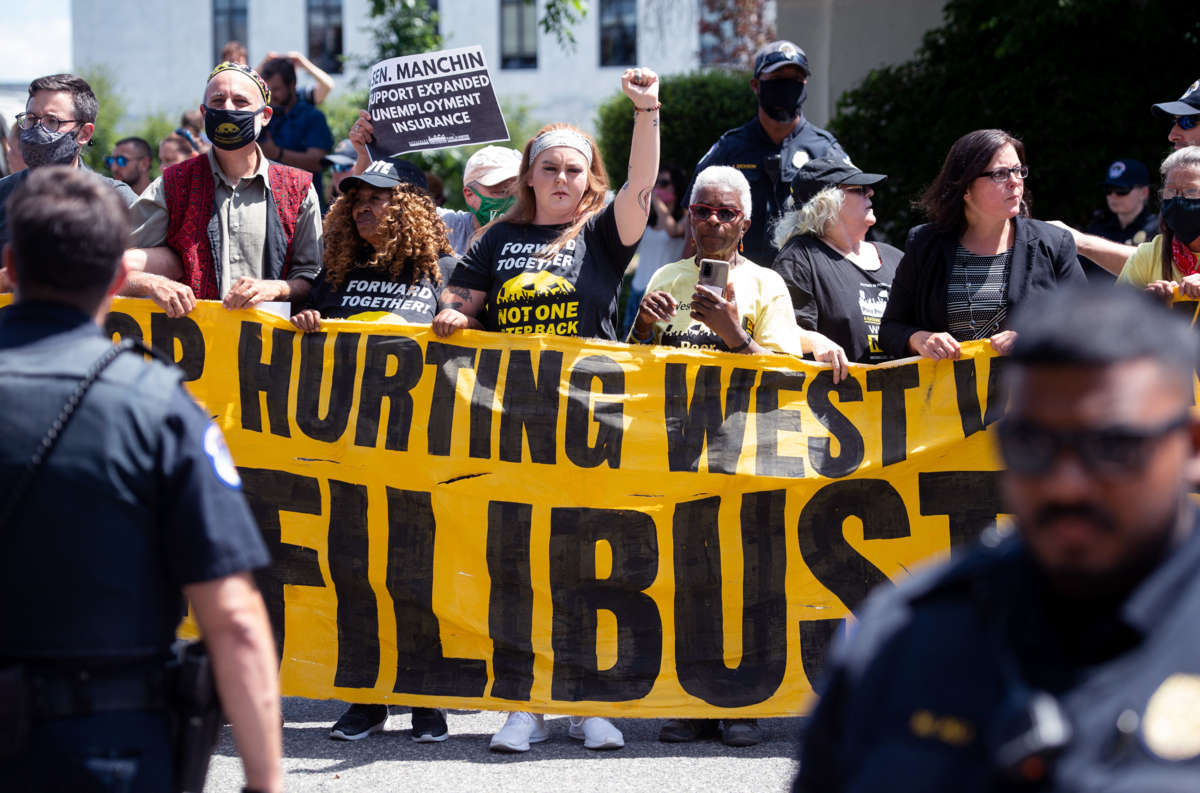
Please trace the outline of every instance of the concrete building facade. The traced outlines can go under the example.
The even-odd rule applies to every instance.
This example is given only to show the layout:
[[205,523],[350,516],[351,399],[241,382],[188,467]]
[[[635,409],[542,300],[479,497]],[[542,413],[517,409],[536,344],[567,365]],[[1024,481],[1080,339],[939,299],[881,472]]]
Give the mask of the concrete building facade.
[[[243,39],[254,64],[268,51],[299,50],[334,67],[338,52],[347,59],[340,74],[333,74],[340,89],[365,86],[364,71],[356,66],[373,51],[368,0],[204,0],[186,5],[175,0],[72,0],[72,54],[76,71],[102,65],[113,78],[131,116],[164,112],[170,117],[198,104],[202,87],[221,45],[229,38]],[[569,121],[591,129],[596,105],[618,89],[621,70],[642,63],[665,75],[691,71],[700,67],[700,0],[591,0],[585,18],[572,29],[576,43],[569,49],[537,25],[546,0],[527,5],[521,0],[437,0],[446,47],[482,45],[499,94],[529,106],[534,119]],[[836,97],[875,67],[911,58],[924,31],[939,23],[944,0],[775,0],[778,33],[806,49],[814,69],[806,112],[815,123],[824,124],[835,109]]]

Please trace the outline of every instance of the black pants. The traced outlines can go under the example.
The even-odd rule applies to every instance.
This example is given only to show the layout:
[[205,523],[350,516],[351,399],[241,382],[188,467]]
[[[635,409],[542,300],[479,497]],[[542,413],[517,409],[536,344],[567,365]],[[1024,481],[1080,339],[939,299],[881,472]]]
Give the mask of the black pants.
[[173,788],[173,773],[168,717],[166,711],[114,711],[41,722],[34,725],[28,750],[17,757],[0,761],[0,793],[169,793]]

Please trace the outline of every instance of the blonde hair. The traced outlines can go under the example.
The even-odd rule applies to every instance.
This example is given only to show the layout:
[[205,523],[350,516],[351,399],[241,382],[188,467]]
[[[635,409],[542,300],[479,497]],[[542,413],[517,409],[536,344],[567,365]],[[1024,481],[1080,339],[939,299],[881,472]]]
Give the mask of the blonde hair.
[[799,208],[786,213],[777,220],[772,237],[776,248],[781,248],[793,237],[805,234],[819,237],[824,235],[828,226],[837,219],[844,203],[845,192],[837,186],[830,186],[822,189]]
[[575,218],[550,245],[542,256],[553,256],[570,240],[577,236],[585,223],[595,214],[603,209],[609,182],[598,147],[591,136],[571,124],[555,123],[544,126],[524,145],[515,191],[516,202],[504,214],[496,218],[476,234],[475,239],[495,223],[506,222],[518,225],[532,225],[536,214],[536,197],[527,180],[533,165],[530,155],[534,143],[542,134],[557,130],[566,130],[576,133],[586,140],[592,151],[591,163],[588,172],[588,183],[575,212]]
[[352,269],[365,266],[385,272],[394,279],[400,278],[411,261],[412,269],[409,284],[416,283],[425,276],[436,285],[442,284],[438,262],[440,256],[452,254],[445,224],[437,214],[435,205],[426,193],[415,186],[402,184],[394,188],[381,228],[386,244],[378,251],[359,234],[352,215],[363,185],[356,181],[334,202],[323,223],[325,278],[331,287],[338,288]]

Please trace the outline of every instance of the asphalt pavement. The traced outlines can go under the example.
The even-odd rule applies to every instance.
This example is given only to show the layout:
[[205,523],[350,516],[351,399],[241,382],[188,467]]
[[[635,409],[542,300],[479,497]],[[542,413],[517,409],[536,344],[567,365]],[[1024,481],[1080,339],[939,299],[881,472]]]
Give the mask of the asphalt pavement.
[[[327,732],[346,707],[340,702],[287,698],[283,699],[284,789],[290,793],[314,793],[318,791],[394,791],[406,793],[588,793],[602,791],[609,793],[738,793],[742,791],[785,793],[795,772],[796,741],[802,719],[760,719],[766,740],[753,747],[732,749],[713,739],[686,744],[666,744],[656,741],[661,720],[614,719],[626,738],[624,749],[598,753],[567,737],[567,716],[547,716],[551,738],[521,755],[496,754],[487,750],[492,733],[504,723],[504,713],[482,711],[448,711],[449,740],[441,743],[419,744],[411,741],[408,709],[394,706],[387,730],[357,742],[331,741]],[[244,781],[229,729],[225,727],[204,789],[211,793],[238,792]]]

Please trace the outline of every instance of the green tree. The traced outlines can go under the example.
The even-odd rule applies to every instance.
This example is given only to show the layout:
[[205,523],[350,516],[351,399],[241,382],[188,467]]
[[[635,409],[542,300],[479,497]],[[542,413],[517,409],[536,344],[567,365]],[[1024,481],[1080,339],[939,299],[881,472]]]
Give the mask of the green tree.
[[889,181],[873,200],[884,236],[902,245],[908,228],[924,220],[911,205],[937,173],[952,142],[970,130],[993,127],[1006,129],[1024,141],[1031,173],[1027,185],[1035,217],[1081,223],[1104,201],[1098,186],[1108,162],[1124,156],[1143,160],[1154,174],[1167,149],[1165,123],[1150,116],[1150,104],[1178,97],[1197,73],[1195,52],[1200,41],[1200,18],[1193,2],[1174,0],[1014,0],[1001,5],[989,0],[952,0],[945,6],[943,26],[927,33],[913,61],[871,72],[858,87],[842,95],[830,127],[860,168],[889,175]]
[[[379,60],[439,50],[443,45],[443,38],[439,31],[440,15],[432,10],[427,0],[371,0],[370,15],[373,21],[374,59],[361,64],[368,67]],[[560,45],[566,49],[573,49],[576,43],[571,28],[582,20],[588,12],[587,0],[547,0],[539,25],[546,34],[554,34]],[[526,4],[532,5],[534,0],[525,0]]]
[[[663,105],[661,133],[660,163],[677,165],[688,174],[724,132],[749,120],[756,112],[756,100],[748,85],[749,74],[745,72],[710,70],[661,78],[660,97]],[[597,141],[613,186],[620,186],[626,178],[634,111],[627,97],[619,91],[599,106],[596,119]]]
[[88,82],[98,101],[98,111],[92,144],[83,148],[82,155],[86,165],[100,174],[109,174],[103,160],[110,153],[115,141],[122,137],[118,132],[118,127],[125,114],[125,105],[121,96],[114,87],[114,82],[106,68],[99,66],[95,66],[81,72],[80,76]]

